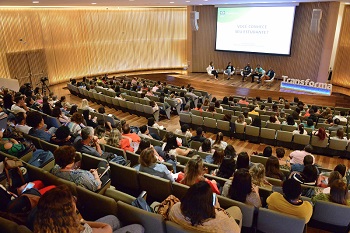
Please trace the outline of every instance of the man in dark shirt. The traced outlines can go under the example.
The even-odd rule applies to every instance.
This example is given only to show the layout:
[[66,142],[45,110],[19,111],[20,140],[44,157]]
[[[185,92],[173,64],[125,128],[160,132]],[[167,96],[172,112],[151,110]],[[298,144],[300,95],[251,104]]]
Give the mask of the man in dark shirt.
[[270,80],[274,77],[275,73],[275,72],[271,66],[269,69],[261,79],[262,81],[262,85],[264,85],[265,80]]
[[243,72],[242,81],[245,81],[245,78],[250,76],[252,74],[252,70],[250,65],[248,62],[247,65],[244,67]]
[[203,137],[203,129],[200,127],[198,127],[196,131],[196,136],[191,137],[192,142],[193,141],[197,141],[202,142],[207,138]]

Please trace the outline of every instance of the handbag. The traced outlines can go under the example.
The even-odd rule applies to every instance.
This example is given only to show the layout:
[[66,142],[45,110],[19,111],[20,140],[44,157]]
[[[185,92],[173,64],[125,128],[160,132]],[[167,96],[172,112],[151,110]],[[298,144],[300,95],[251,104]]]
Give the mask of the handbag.
[[15,189],[28,182],[29,178],[28,177],[28,173],[26,168],[20,160],[16,159],[5,158],[4,164],[4,168],[9,188],[10,191],[14,191]]
[[173,205],[181,201],[178,198],[173,195],[169,195],[162,203],[155,206],[154,208],[154,212],[156,212],[158,214],[162,215],[163,219],[165,220],[169,220],[169,212]]

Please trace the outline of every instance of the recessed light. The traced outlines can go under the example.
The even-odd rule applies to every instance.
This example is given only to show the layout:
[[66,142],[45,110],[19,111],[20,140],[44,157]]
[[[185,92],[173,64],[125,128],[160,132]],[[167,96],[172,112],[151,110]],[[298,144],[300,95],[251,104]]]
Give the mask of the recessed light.
[[188,3],[191,1],[186,1]]
[[128,0],[132,2],[135,0]]
[[209,0],[204,0],[206,2]]
[[93,5],[94,5],[98,4],[95,2],[90,3]]
[[38,1],[33,1],[32,3],[34,4],[38,4],[40,2]]
[[174,4],[174,2],[170,2],[170,4]]

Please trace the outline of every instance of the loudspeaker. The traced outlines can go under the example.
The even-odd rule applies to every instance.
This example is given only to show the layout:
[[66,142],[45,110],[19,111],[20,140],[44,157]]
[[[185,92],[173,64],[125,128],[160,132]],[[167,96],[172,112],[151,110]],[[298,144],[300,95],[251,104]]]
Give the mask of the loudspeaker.
[[313,9],[311,22],[310,27],[310,31],[314,33],[319,33],[320,29],[320,21],[322,17],[322,10],[320,9]]
[[198,26],[197,20],[199,19],[199,12],[195,11],[191,11],[190,15],[191,25],[193,31],[198,31],[199,27]]

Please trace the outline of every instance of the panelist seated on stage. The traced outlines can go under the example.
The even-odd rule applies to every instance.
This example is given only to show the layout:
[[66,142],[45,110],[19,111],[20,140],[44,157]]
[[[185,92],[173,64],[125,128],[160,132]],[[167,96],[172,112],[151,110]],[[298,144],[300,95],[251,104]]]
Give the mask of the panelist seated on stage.
[[244,82],[246,77],[250,77],[251,76],[253,71],[249,63],[246,64],[248,65],[246,65],[241,73],[242,78],[242,82],[243,80]]
[[268,71],[262,76],[261,80],[264,85],[265,80],[266,81],[267,80],[272,80],[270,79],[274,78],[275,74],[275,72],[271,66]]
[[227,80],[229,80],[231,75],[233,75],[235,71],[235,68],[233,67],[231,62],[229,62],[226,68],[223,73],[223,74],[228,76]]
[[217,70],[215,70],[213,62],[210,62],[209,66],[207,67],[207,71],[209,75],[211,75],[215,76],[216,81],[218,78],[218,74]]
[[261,81],[261,78],[264,74],[265,73],[262,67],[258,64],[257,63],[257,67],[255,69],[254,73],[252,75],[252,84],[254,81],[255,76],[258,76],[258,83],[262,82]]

